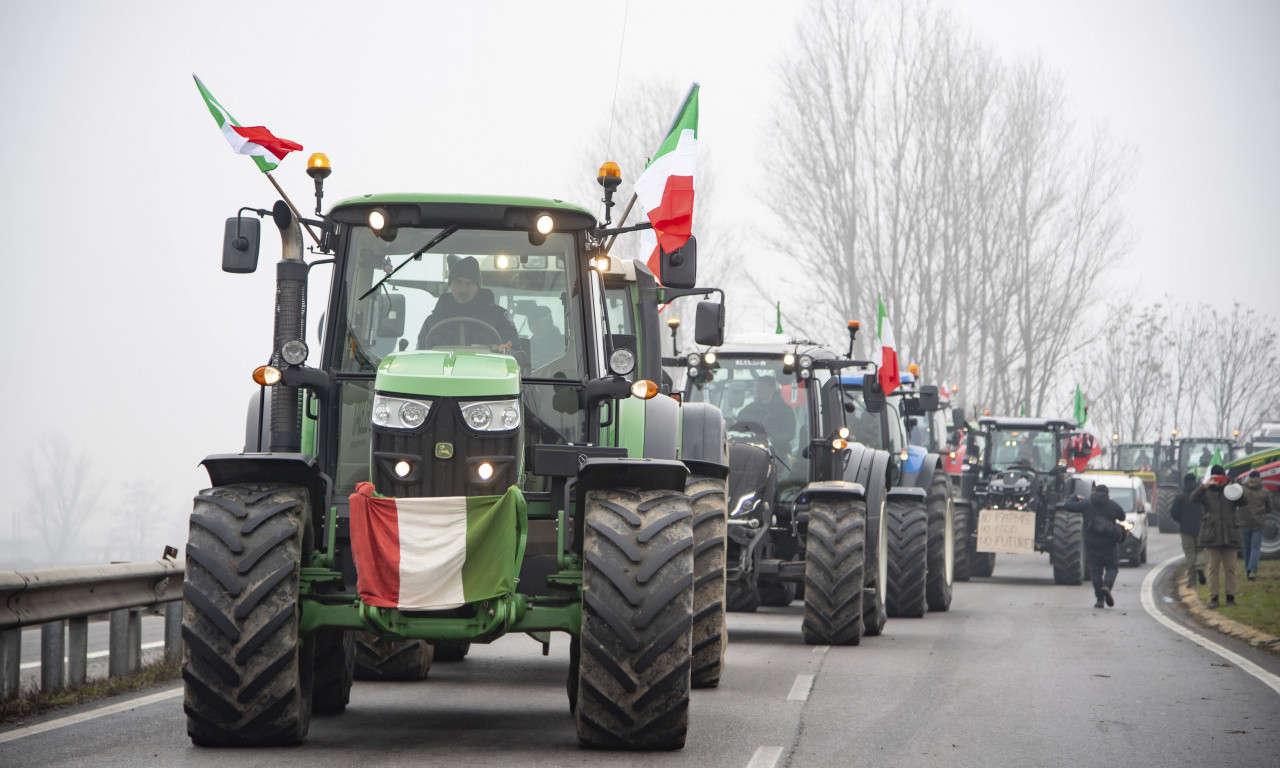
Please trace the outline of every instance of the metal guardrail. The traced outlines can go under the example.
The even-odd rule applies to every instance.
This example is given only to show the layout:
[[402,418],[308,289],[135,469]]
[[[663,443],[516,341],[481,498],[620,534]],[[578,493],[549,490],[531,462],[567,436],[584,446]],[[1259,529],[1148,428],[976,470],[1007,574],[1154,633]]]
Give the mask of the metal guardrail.
[[181,561],[164,560],[149,562],[0,572],[0,702],[21,695],[21,636],[23,627],[41,625],[41,689],[47,691],[84,683],[87,676],[87,632],[90,615],[110,613],[109,675],[115,676],[136,671],[141,665],[141,611],[165,605],[165,660],[176,661],[181,653],[181,602],[185,565]]

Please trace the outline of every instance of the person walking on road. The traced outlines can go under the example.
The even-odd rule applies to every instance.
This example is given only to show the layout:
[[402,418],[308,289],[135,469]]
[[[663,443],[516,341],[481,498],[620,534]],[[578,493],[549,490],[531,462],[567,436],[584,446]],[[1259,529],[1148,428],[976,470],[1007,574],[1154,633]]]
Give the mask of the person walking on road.
[[1202,585],[1206,583],[1205,572],[1205,553],[1198,543],[1198,539],[1202,518],[1202,511],[1200,503],[1190,501],[1190,495],[1197,486],[1195,475],[1189,472],[1183,477],[1183,490],[1175,497],[1170,510],[1171,517],[1178,522],[1182,547],[1186,560],[1188,587],[1195,588],[1197,582]]
[[1267,517],[1272,511],[1272,496],[1262,483],[1260,473],[1255,470],[1249,473],[1243,485],[1243,495],[1238,512],[1242,543],[1242,551],[1245,563],[1246,580],[1256,579],[1263,535]]
[[1124,510],[1109,497],[1109,489],[1104,485],[1096,485],[1088,501],[1079,495],[1064,505],[1067,510],[1082,514],[1084,521],[1086,558],[1096,599],[1095,608],[1114,605],[1112,590],[1118,573],[1118,556],[1117,523],[1125,520]]
[[1219,607],[1219,587],[1224,585],[1226,593],[1226,606],[1235,605],[1236,581],[1236,552],[1241,548],[1241,536],[1236,517],[1236,504],[1225,497],[1223,492],[1227,481],[1227,476],[1222,466],[1214,464],[1206,476],[1205,483],[1197,487],[1190,495],[1190,501],[1200,503],[1203,513],[1198,541],[1199,545],[1205,549],[1208,571],[1208,582],[1210,597],[1209,608]]

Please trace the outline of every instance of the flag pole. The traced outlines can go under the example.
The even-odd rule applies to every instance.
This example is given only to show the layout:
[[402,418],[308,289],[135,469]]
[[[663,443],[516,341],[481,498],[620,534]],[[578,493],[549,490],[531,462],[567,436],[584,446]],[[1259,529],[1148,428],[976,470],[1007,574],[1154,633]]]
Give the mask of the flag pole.
[[302,221],[300,213],[291,200],[273,177],[270,172],[264,171],[264,174],[275,188],[304,229],[310,236],[317,247],[320,247],[320,243],[316,235],[311,229],[309,225]]

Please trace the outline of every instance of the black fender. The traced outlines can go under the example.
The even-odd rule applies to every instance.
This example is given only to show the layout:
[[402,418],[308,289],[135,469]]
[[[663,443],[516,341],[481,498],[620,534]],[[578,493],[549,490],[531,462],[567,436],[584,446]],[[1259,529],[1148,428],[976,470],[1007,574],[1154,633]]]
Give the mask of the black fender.
[[[851,453],[849,462],[845,465],[844,480],[860,483],[864,487],[866,499],[875,499],[884,496],[886,492],[889,467],[889,455],[887,451],[876,449],[860,444],[852,444],[849,449]],[[869,510],[869,515],[878,514],[878,510],[873,511]]]
[[934,473],[941,465],[941,459],[938,453],[928,453],[923,460],[921,468],[917,473],[909,474],[905,475],[903,479],[903,485],[913,485],[927,490],[930,487]]
[[240,454],[219,454],[206,457],[200,464],[205,468],[214,487],[248,483],[281,483],[307,487],[312,515],[313,529],[318,536],[323,530],[328,508],[331,504],[332,480],[321,471],[315,457],[300,453],[244,453]]
[[887,500],[919,499],[924,501],[927,497],[927,491],[923,488],[915,486],[896,486],[889,489],[886,495]]
[[645,401],[644,441],[643,454],[646,458],[665,460],[676,460],[678,456],[681,408],[679,403],[670,397],[659,395]]
[[681,437],[680,456],[692,474],[708,476],[723,479],[727,478],[729,471],[725,420],[720,409],[708,403],[685,403],[681,409]]
[[588,490],[606,487],[625,487],[649,490],[664,489],[684,491],[690,473],[683,462],[672,459],[634,458],[609,458],[588,458],[580,462],[575,487],[579,497]]
[[866,499],[865,487],[861,483],[846,481],[823,481],[807,484],[803,492],[803,496],[810,500],[817,498],[852,498],[858,500]]

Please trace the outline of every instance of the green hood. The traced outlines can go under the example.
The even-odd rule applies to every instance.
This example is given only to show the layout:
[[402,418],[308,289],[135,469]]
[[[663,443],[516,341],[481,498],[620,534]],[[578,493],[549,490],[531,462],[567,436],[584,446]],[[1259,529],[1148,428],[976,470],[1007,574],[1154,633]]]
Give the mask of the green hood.
[[427,350],[388,355],[378,367],[375,386],[376,391],[391,394],[477,398],[518,396],[520,391],[520,372],[516,360],[508,355],[486,352]]

